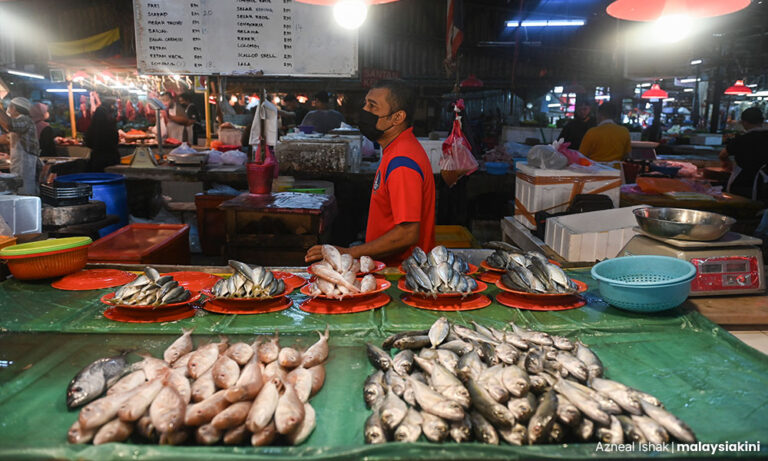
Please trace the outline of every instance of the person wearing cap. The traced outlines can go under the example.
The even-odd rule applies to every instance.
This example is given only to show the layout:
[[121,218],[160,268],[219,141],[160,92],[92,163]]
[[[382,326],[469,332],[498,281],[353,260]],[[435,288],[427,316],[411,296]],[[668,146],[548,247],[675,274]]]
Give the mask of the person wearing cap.
[[35,124],[29,115],[33,104],[27,98],[17,97],[12,99],[6,112],[0,103],[0,128],[9,133],[10,147],[11,173],[18,175],[23,181],[21,193],[25,195],[38,195],[39,187],[37,177],[40,150],[38,136]]
[[41,156],[56,156],[56,148],[53,129],[46,120],[49,118],[48,106],[43,103],[33,103],[30,112],[30,117],[35,124],[38,137]]
[[329,104],[330,98],[328,93],[324,91],[320,91],[314,95],[314,98],[312,103],[315,110],[309,112],[303,119],[301,123],[302,126],[309,126],[313,127],[314,131],[324,134],[339,127],[345,120],[343,115],[338,111],[329,109]]
[[580,100],[576,107],[573,119],[567,122],[561,131],[558,139],[562,138],[566,142],[570,142],[570,149],[579,150],[583,137],[589,129],[594,127],[598,124],[591,112],[591,107],[588,101],[584,100]]
[[[726,190],[732,193],[745,197],[753,197],[755,179],[760,169],[768,163],[768,129],[764,124],[764,115],[758,107],[750,107],[742,112],[740,121],[746,132],[730,141],[720,153],[719,157],[725,167],[732,170]],[[735,166],[731,162],[729,156],[734,156]]]

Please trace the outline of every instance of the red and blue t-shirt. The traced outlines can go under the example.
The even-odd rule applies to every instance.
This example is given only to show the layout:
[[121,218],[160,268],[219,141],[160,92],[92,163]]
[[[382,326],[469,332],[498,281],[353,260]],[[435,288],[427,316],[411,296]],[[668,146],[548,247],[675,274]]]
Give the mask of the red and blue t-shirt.
[[[427,252],[435,246],[435,187],[433,174],[429,160],[423,148],[412,132],[412,127],[403,132],[385,148],[374,180],[367,223],[366,242],[374,241],[399,224],[407,222],[420,222],[418,246]],[[412,251],[413,246],[402,253],[385,258],[387,263],[396,264],[408,257]]]

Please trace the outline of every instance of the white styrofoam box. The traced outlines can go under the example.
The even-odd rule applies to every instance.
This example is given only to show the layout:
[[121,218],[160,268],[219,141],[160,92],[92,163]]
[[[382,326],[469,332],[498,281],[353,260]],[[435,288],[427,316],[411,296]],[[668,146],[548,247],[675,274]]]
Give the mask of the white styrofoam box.
[[637,225],[633,210],[646,207],[644,205],[568,215],[549,218],[546,223],[545,244],[569,262],[591,262],[616,257],[619,252],[635,234],[633,228]]
[[439,163],[442,155],[442,145],[445,139],[436,140],[432,140],[427,138],[418,138],[418,140],[424,149],[430,161],[431,167],[434,174],[440,173],[440,167]]
[[690,137],[690,143],[696,145],[721,145],[723,138],[721,134],[707,133],[697,134]]
[[3,219],[10,227],[13,235],[32,233],[40,233],[42,229],[41,199],[39,197],[10,195],[0,195],[0,215]]
[[[532,216],[538,211],[545,211],[555,213],[566,211],[569,205],[573,192],[585,194],[596,192],[611,197],[614,207],[618,207],[619,203],[621,179],[621,171],[597,163],[587,172],[583,172],[572,167],[561,170],[532,168],[525,162],[516,163],[515,199],[515,218],[531,230],[536,228]],[[540,181],[550,184],[534,184],[534,181]],[[582,183],[580,193],[578,189]]]

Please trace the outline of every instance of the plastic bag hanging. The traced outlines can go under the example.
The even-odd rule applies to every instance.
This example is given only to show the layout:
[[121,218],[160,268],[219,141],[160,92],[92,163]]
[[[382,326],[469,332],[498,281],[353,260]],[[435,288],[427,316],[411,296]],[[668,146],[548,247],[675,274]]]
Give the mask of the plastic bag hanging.
[[464,104],[463,99],[458,99],[454,105],[455,117],[451,133],[442,146],[443,153],[440,162],[441,174],[446,184],[451,188],[463,175],[468,175],[477,170],[478,164],[471,151],[470,144],[462,132],[460,111],[464,109]]

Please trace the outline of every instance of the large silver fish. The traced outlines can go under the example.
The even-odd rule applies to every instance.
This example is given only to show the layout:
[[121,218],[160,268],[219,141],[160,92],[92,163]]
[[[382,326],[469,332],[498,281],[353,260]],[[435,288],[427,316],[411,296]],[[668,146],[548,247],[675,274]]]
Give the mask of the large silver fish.
[[98,359],[86,366],[76,374],[69,384],[66,393],[66,402],[69,409],[75,408],[83,405],[95,399],[104,393],[105,390],[117,382],[126,370],[127,362],[125,357],[126,353],[116,356]]

